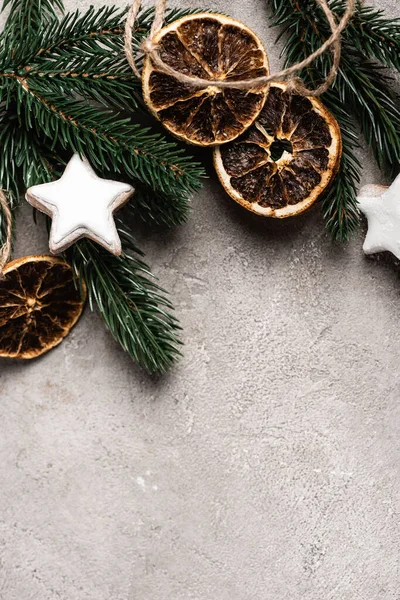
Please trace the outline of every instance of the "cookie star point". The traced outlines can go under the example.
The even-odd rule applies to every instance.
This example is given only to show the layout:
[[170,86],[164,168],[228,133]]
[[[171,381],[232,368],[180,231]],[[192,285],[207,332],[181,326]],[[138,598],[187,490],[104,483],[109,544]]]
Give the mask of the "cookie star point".
[[26,191],[26,198],[29,203],[52,218],[49,246],[52,253],[59,254],[83,237],[87,237],[101,245],[114,255],[121,255],[121,243],[113,217],[114,213],[126,203],[134,192],[134,188],[128,184],[100,178],[94,171],[87,160],[75,154],[70,161],[60,179],[52,182],[31,187]]
[[390,252],[400,259],[400,175],[389,187],[373,185],[364,186],[360,191],[358,198],[359,206],[361,211],[366,217],[368,221],[368,230],[364,244],[363,249],[366,254],[372,254],[384,251]]

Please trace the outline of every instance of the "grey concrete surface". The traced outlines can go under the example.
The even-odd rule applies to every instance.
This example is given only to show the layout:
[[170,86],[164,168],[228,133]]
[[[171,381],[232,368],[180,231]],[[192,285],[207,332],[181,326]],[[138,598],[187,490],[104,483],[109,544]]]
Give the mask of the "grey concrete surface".
[[[286,223],[265,222],[252,217],[228,200],[213,176],[193,201],[193,214],[187,225],[164,236],[141,237],[149,262],[171,294],[184,327],[185,358],[166,378],[152,379],[135,367],[108,335],[98,317],[87,312],[68,340],[42,360],[28,364],[0,363],[0,600],[343,600],[399,600],[400,424],[399,380],[400,348],[400,283],[391,261],[366,260],[362,252],[362,232],[347,248],[334,245],[325,233],[319,209]],[[280,65],[263,0],[196,0],[196,6],[212,6],[243,20],[263,37],[275,67]],[[27,206],[20,220],[17,255],[46,250],[43,222],[35,226]],[[368,152],[362,151],[363,183],[384,183]],[[400,17],[397,0],[381,0],[375,4]],[[91,2],[67,0],[67,9],[86,8]]]

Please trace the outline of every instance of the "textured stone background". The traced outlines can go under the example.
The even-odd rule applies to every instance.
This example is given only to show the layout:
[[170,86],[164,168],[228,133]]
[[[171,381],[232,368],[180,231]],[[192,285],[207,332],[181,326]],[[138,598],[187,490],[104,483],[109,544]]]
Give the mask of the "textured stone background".
[[[212,175],[203,192],[194,198],[191,222],[177,231],[140,240],[153,267],[171,293],[185,330],[185,359],[165,379],[151,379],[134,366],[111,339],[97,316],[87,313],[68,340],[42,360],[28,364],[0,363],[0,600],[18,600],[384,600],[399,600],[399,464],[400,460],[399,339],[400,288],[396,271],[389,263],[366,259],[361,251],[362,233],[347,247],[334,246],[324,231],[319,209],[287,223],[264,222],[251,217],[227,199]],[[213,6],[247,22],[264,38],[274,67],[280,65],[263,0],[196,0],[196,6]],[[35,227],[28,207],[21,218],[17,254],[46,250],[43,222]],[[369,155],[363,152],[364,182],[384,183]],[[379,0],[391,16],[400,14],[397,0]],[[89,1],[66,1],[68,9],[89,7]]]

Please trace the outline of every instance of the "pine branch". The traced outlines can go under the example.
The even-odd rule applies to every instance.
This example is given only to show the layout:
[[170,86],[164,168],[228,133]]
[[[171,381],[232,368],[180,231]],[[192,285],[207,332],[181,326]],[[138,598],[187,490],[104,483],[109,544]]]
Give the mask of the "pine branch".
[[[360,180],[361,166],[354,155],[354,151],[358,144],[356,133],[349,114],[343,104],[340,92],[340,83],[336,83],[322,99],[341,125],[343,141],[343,152],[340,170],[323,200],[323,211],[326,227],[336,241],[348,241],[351,234],[357,227],[359,223],[359,213],[357,199],[357,187]],[[279,37],[286,35],[286,40],[282,54],[286,54],[285,65],[293,64],[300,61],[319,47],[325,38],[321,30],[325,32],[326,22],[322,11],[316,10],[315,2],[306,0],[299,2],[295,0],[266,0],[273,12],[273,25],[282,27],[282,31]],[[307,84],[315,87],[325,78],[331,67],[331,55],[327,53],[319,58],[310,68],[301,73]]]
[[[188,156],[180,145],[161,134],[143,126],[137,122],[142,103],[140,86],[126,61],[123,50],[124,13],[113,8],[90,9],[84,14],[74,13],[66,16],[58,23],[53,7],[61,9],[61,0],[8,0],[12,9],[4,33],[0,38],[0,124],[4,125],[0,132],[4,152],[0,161],[0,185],[11,191],[15,202],[19,192],[30,186],[58,178],[73,152],[77,152],[87,157],[99,175],[128,180],[138,190],[129,212],[147,222],[172,225],[186,220],[190,192],[199,187],[203,169]],[[116,258],[91,242],[81,241],[67,253],[88,286],[91,306],[98,305],[100,313],[115,338],[129,354],[150,372],[164,372],[179,356],[178,322],[171,314],[172,306],[154,280],[126,228],[119,227],[126,254]],[[148,33],[153,13],[147,10],[141,14],[139,28],[135,37],[135,49],[139,50],[140,39]],[[170,11],[169,20],[179,16],[179,11]]]
[[63,167],[66,163],[55,157],[51,150],[41,143],[33,131],[27,132],[20,126],[17,116],[3,115],[0,119],[0,142],[2,150],[2,158],[0,162],[0,187],[6,190],[10,198],[12,208],[17,207],[19,197],[28,187],[50,181],[60,175]]
[[174,142],[167,142],[163,135],[152,133],[149,128],[144,128],[139,124],[131,124],[130,121],[111,111],[86,104],[71,97],[67,90],[61,95],[52,89],[52,82],[44,80],[42,86],[38,80],[33,85],[32,81],[18,80],[16,84],[16,95],[18,114],[26,129],[39,128],[42,134],[56,141],[61,147],[84,155],[93,165],[106,171],[125,172],[130,179],[137,180],[164,193],[189,193],[198,188],[203,169],[180,151]]
[[350,115],[338,101],[336,94],[330,90],[325,94],[324,99],[325,104],[334,115],[341,127],[343,147],[340,168],[333,183],[322,200],[323,213],[327,229],[337,241],[347,241],[352,233],[356,231],[359,221],[359,213],[356,195],[357,187],[360,181],[361,164],[354,153],[359,146],[357,132]]
[[10,13],[5,26],[4,31],[5,36],[8,37],[8,41],[24,39],[26,44],[42,27],[52,24],[58,20],[57,13],[57,9],[62,12],[64,8],[63,0],[3,0],[3,10],[9,7]]
[[[170,313],[172,306],[165,296],[164,292],[156,283],[148,268],[140,259],[143,255],[137,248],[132,237],[119,222],[119,231],[126,253],[121,257],[115,257],[90,241],[81,241],[68,251],[66,256],[88,286],[89,298],[91,309],[97,304],[100,314],[114,337],[135,361],[151,373],[166,371],[180,357],[178,333],[180,329],[178,322]],[[7,136],[3,134],[5,127],[0,133],[18,147],[17,155],[20,159],[19,167],[25,180],[31,185],[52,180],[60,175],[66,161],[59,155],[55,155],[42,141],[38,141],[36,137],[20,135],[14,130]],[[5,188],[5,183],[18,190],[18,181],[11,179],[11,171],[5,170],[1,175],[5,178],[1,185]],[[0,215],[0,233],[3,231]],[[33,160],[28,161],[29,154]],[[14,171],[15,178],[18,172]]]
[[149,226],[163,226],[169,228],[183,224],[187,221],[190,209],[190,202],[187,196],[176,197],[172,199],[171,196],[158,192],[156,192],[147,186],[141,185],[137,185],[133,198],[125,209],[130,213],[134,220],[138,219],[143,223]]
[[345,55],[337,84],[338,93],[344,106],[348,106],[357,117],[362,133],[373,152],[378,165],[385,174],[392,178],[398,173],[400,162],[400,116],[399,112],[400,98],[393,90],[390,84],[393,80],[385,74],[380,66],[364,60],[357,56],[352,57],[348,50]]
[[[85,15],[66,16],[54,34],[54,44],[40,44],[40,50],[36,48],[34,57],[28,56],[33,64],[29,64],[18,55],[18,67],[4,69],[0,76],[1,100],[8,103],[16,98],[19,117],[27,129],[39,125],[45,135],[60,141],[63,146],[86,155],[95,165],[119,172],[126,169],[128,177],[140,181],[157,192],[179,197],[198,188],[203,169],[186,156],[175,142],[168,142],[165,135],[155,134],[138,124],[131,124],[119,115],[89,104],[94,99],[110,106],[113,102],[130,111],[135,108],[133,92],[137,84],[123,54],[121,36],[114,33],[121,26],[122,13],[116,13],[114,9],[89,10]],[[85,42],[83,56],[78,52],[75,62],[71,61],[71,48],[76,52],[76,47],[71,44],[71,37],[76,28],[75,41]],[[98,35],[108,31],[113,48],[103,46],[103,37],[99,42]],[[113,79],[115,72],[124,77],[125,81]],[[95,29],[98,33],[93,38],[83,38],[84,34],[90,36]],[[63,57],[63,64],[58,63],[55,55]],[[121,71],[115,71],[115,65],[122,64]],[[145,15],[143,22],[147,25],[149,18]],[[69,51],[65,55],[65,43]]]
[[[19,40],[23,40],[25,48],[29,47],[30,40],[34,39],[45,28],[58,22],[57,10],[64,11],[63,0],[3,0],[2,10],[9,9],[9,15],[3,31],[0,36],[1,42],[0,56],[5,64],[21,45]],[[30,161],[24,170],[23,179],[29,181],[35,178],[35,173],[42,168],[42,156],[31,152],[33,147],[32,140],[28,143],[28,139],[20,128],[15,115],[3,111],[0,115],[0,142],[2,150],[2,158],[0,162],[0,186],[7,194],[12,210],[17,207],[21,186],[21,179],[18,169],[24,160],[25,152],[30,153]],[[0,96],[0,102],[7,101],[8,106],[10,102],[10,82],[6,81],[1,87]],[[3,227],[1,227],[1,234],[0,243],[3,244]],[[3,215],[0,213],[0,220],[3,224]]]
[[357,11],[348,28],[345,34],[345,39],[353,44],[358,51],[360,55],[370,59],[376,59],[388,68],[392,68],[400,71],[400,18],[393,19],[385,17],[384,12],[359,3]]
[[74,245],[67,254],[78,276],[84,279],[88,288],[89,303],[92,309],[96,303],[102,317],[113,336],[131,357],[150,373],[162,373],[168,370],[180,355],[179,349],[180,343],[177,335],[180,329],[175,317],[171,316],[172,305],[166,298],[162,289],[158,286],[145,263],[141,261],[142,254],[136,247],[133,238],[124,230],[120,228],[119,232],[129,253],[117,258],[89,241],[81,241]]

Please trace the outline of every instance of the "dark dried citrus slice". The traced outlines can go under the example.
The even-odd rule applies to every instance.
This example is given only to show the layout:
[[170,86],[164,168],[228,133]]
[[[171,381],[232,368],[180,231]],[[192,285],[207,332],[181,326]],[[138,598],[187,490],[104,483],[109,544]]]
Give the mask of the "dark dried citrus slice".
[[0,357],[23,359],[30,359],[40,356],[60,343],[79,319],[83,309],[86,294],[86,290],[76,289],[72,267],[60,258],[49,256],[29,256],[14,261],[6,265],[3,273],[4,277],[0,282]]
[[265,105],[257,120],[242,137],[230,144],[219,147],[214,150],[214,162],[219,178],[229,195],[247,209],[260,215],[279,218],[293,216],[302,212],[313,204],[334,178],[339,167],[342,149],[341,135],[339,126],[334,118],[319,100],[313,97],[304,97],[287,93],[285,84],[277,83],[271,85]]
[[[156,69],[147,56],[143,71],[143,92],[146,103],[152,112],[173,134],[187,142],[202,146],[212,146],[232,141],[245,131],[259,115],[265,100],[268,86],[251,90],[241,90],[231,89],[219,90],[210,86],[194,87]],[[205,13],[182,18],[163,28],[155,38],[161,59],[168,65],[177,71],[189,76],[193,76],[212,81],[220,80],[229,81],[252,79],[269,73],[268,57],[260,40],[251,30],[241,23],[225,16]]]

